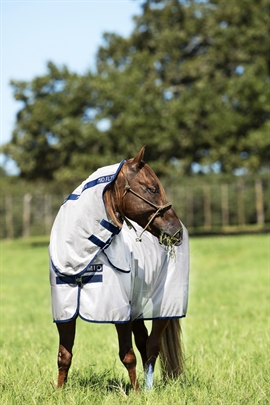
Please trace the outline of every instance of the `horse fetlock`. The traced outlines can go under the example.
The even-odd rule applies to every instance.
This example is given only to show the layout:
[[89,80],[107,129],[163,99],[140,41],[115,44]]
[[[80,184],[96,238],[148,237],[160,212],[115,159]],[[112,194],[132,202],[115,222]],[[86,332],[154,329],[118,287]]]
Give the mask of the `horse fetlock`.
[[146,366],[145,373],[145,386],[146,390],[151,390],[153,386],[154,380],[154,368],[152,364],[148,364],[150,365]]

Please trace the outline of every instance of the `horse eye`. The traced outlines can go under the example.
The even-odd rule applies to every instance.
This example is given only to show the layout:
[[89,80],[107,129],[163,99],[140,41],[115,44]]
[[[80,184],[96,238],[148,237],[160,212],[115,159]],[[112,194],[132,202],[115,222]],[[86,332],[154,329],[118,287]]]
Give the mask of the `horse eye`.
[[148,188],[148,191],[153,194],[157,194],[159,191],[158,186],[156,186],[154,187]]

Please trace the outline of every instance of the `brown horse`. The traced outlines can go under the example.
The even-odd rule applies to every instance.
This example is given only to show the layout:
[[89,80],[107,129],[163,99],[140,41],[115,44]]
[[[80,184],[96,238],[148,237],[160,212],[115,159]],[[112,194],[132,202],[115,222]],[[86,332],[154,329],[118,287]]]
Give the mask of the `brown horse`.
[[[125,220],[131,227],[132,221],[140,225],[140,235],[137,235],[137,241],[141,241],[143,233],[149,232],[159,239],[160,244],[180,246],[182,239],[182,225],[167,199],[159,180],[151,168],[143,162],[144,148],[142,148],[135,158],[125,161],[114,180],[104,188],[103,199],[107,211],[114,224],[121,229]],[[119,345],[119,357],[128,372],[131,384],[134,390],[139,389],[136,373],[136,359],[132,344],[132,333],[141,356],[146,378],[146,388],[152,388],[154,371],[156,361],[159,353],[162,361],[164,375],[170,378],[175,378],[183,372],[183,352],[181,346],[181,331],[179,318],[172,318],[154,319],[152,323],[152,329],[149,335],[143,319],[131,319],[129,321],[121,323],[114,322],[117,330]],[[56,321],[60,339],[58,357],[58,387],[62,387],[66,381],[72,358],[72,350],[74,342],[77,315],[70,320],[61,322]]]

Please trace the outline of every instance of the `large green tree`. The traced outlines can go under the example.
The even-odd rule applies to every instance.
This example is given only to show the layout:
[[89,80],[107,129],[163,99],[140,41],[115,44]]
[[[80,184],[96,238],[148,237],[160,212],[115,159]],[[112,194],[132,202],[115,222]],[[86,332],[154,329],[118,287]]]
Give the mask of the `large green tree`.
[[13,82],[15,98],[25,103],[18,115],[12,140],[3,148],[6,154],[16,160],[23,176],[30,178],[40,177],[55,178],[83,177],[97,167],[133,155],[143,144],[147,144],[147,159],[159,173],[165,173],[173,168],[190,174],[195,163],[208,168],[218,167],[222,172],[231,172],[239,168],[245,168],[250,172],[256,172],[265,167],[269,169],[270,155],[270,102],[269,98],[270,74],[269,34],[270,20],[270,0],[211,0],[207,1],[147,0],[143,5],[142,15],[135,17],[135,29],[128,39],[111,33],[104,34],[104,43],[97,52],[96,71],[82,76],[70,73],[67,68],[58,68],[50,62],[47,75],[35,79],[29,83]]
[[[208,165],[218,162],[222,171],[230,172],[239,167],[246,167],[251,171],[256,171],[270,162],[269,117],[270,110],[269,95],[269,69],[270,65],[269,52],[269,0],[256,1],[244,0],[231,1],[221,0],[203,3],[192,1],[184,3],[176,1],[146,1],[142,15],[136,19],[136,27],[130,38],[126,40],[114,35],[106,35],[107,45],[99,50],[97,65],[100,78],[104,77],[104,100],[103,111],[111,120],[112,126],[110,132],[115,139],[120,128],[125,134],[124,142],[132,145],[136,137],[138,144],[146,140],[151,146],[151,159],[159,165],[173,158],[186,172],[190,172],[192,163],[197,162],[204,165]],[[115,94],[114,82],[118,82],[119,92]],[[158,156],[162,156],[162,161],[158,162]]]
[[23,106],[17,115],[16,127],[13,132],[12,140],[3,147],[3,152],[14,159],[20,168],[21,176],[30,180],[43,178],[50,180],[56,177],[67,180],[71,177],[75,179],[83,178],[90,169],[96,167],[102,162],[107,163],[109,146],[107,134],[98,132],[94,117],[96,113],[96,93],[93,89],[92,83],[95,79],[91,73],[81,76],[70,72],[66,67],[57,68],[51,61],[48,65],[48,72],[45,76],[37,77],[30,82],[12,81],[15,98],[23,103]]

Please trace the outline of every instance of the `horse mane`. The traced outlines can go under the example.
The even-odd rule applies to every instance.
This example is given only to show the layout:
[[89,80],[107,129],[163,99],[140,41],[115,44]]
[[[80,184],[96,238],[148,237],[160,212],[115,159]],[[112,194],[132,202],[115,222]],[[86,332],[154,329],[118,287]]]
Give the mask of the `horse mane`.
[[114,181],[107,185],[104,191],[103,198],[106,209],[110,217],[118,227],[122,228],[123,221],[122,217],[121,200],[123,191],[123,189],[121,194],[121,188],[118,183],[121,183],[121,179],[123,176],[122,171],[122,167],[117,177]]

